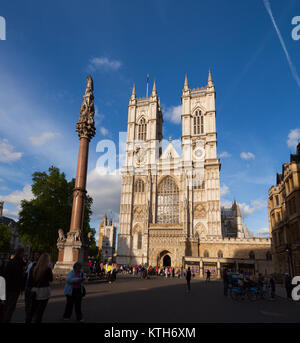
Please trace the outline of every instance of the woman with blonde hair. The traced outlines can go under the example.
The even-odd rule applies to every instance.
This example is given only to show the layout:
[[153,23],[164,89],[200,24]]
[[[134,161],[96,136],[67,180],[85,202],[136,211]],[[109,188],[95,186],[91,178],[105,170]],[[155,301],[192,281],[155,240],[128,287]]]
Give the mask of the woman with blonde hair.
[[35,315],[35,322],[40,323],[41,321],[50,296],[50,284],[53,280],[53,276],[52,271],[50,267],[50,255],[44,252],[40,257],[36,265],[31,269],[28,282],[32,286],[31,291],[31,308],[30,313],[26,320],[26,323],[30,323]]

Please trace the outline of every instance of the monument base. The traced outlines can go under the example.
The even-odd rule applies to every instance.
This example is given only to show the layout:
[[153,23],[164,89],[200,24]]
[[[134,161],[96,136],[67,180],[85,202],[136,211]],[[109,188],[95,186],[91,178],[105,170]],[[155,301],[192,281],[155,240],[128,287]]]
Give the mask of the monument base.
[[57,245],[59,252],[58,256],[58,260],[53,269],[53,274],[57,276],[65,276],[72,270],[75,263],[78,262],[82,265],[83,272],[89,272],[88,259],[88,251],[89,245],[84,243],[79,232],[69,232],[66,239],[60,230],[59,239]]

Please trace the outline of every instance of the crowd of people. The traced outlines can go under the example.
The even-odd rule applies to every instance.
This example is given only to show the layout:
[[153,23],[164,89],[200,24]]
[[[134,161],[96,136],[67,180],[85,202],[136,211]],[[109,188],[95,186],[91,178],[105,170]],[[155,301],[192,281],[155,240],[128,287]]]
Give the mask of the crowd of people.
[[[14,255],[11,256],[9,260],[2,260],[0,264],[0,276],[5,282],[5,298],[0,300],[0,322],[9,323],[15,311],[18,300],[21,294],[24,294],[25,309],[24,318],[25,323],[41,323],[51,295],[51,290],[50,285],[53,280],[53,275],[52,271],[53,267],[49,253],[35,252],[31,259],[27,260],[25,257],[25,252],[23,247],[18,247]],[[62,316],[62,320],[70,320],[74,307],[77,321],[83,321],[83,317],[81,309],[81,302],[86,292],[83,282],[88,277],[83,272],[81,264],[77,262],[73,267],[66,277],[66,281],[64,289],[64,294],[66,297],[65,309]],[[111,283],[114,273],[111,264],[107,269],[108,277]]]
[[118,268],[118,272],[122,273],[123,274],[130,274],[134,276],[136,276],[140,278],[148,278],[151,276],[161,276],[167,278],[175,278],[173,277],[181,278],[184,272],[183,269],[176,269],[173,267],[165,267],[149,266],[147,267],[143,265],[120,265]]

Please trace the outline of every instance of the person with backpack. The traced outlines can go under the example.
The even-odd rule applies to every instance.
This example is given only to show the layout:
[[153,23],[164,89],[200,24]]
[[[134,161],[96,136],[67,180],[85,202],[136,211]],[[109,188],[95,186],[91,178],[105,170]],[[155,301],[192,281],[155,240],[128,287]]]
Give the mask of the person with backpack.
[[72,314],[73,308],[73,304],[75,307],[75,312],[77,321],[83,322],[83,318],[81,308],[82,299],[85,295],[85,289],[82,284],[85,279],[83,272],[81,271],[82,265],[78,262],[76,262],[73,267],[73,269],[68,274],[66,280],[66,284],[64,289],[64,293],[66,296],[66,304],[64,313],[63,318],[65,320],[70,320]]
[[50,266],[50,255],[46,253],[43,253],[38,260],[36,264],[31,268],[28,283],[28,287],[31,293],[30,309],[27,314],[25,322],[30,324],[32,320],[35,316],[35,323],[42,323],[42,318],[50,297],[50,284],[53,280],[53,275],[52,270]]

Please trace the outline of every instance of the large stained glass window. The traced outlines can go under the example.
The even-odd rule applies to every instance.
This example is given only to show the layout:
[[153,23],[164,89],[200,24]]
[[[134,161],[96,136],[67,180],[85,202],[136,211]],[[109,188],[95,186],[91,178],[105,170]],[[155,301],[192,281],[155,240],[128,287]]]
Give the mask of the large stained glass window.
[[174,180],[170,177],[166,177],[159,185],[158,190],[157,197],[157,223],[164,224],[179,224],[179,190]]

